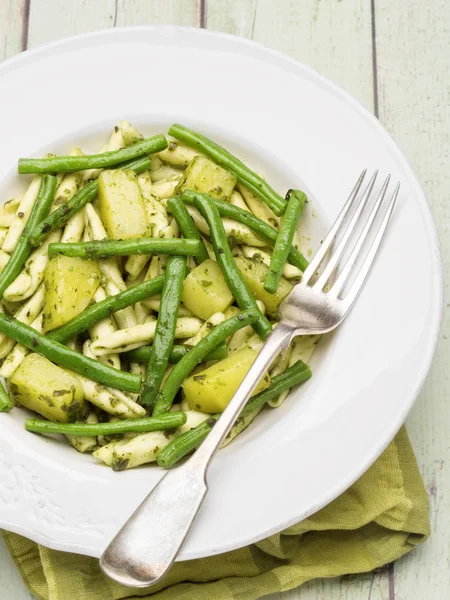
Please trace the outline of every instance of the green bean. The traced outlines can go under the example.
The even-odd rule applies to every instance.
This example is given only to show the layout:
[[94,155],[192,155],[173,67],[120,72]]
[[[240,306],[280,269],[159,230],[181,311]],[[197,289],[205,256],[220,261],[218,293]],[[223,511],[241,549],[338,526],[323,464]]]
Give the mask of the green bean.
[[168,145],[165,136],[161,135],[157,135],[122,149],[102,153],[94,155],[66,156],[58,156],[43,158],[23,158],[19,159],[18,168],[18,174],[37,173],[51,173],[70,172],[98,168],[110,168],[118,165],[126,161],[166,149]]
[[238,330],[247,325],[252,324],[259,318],[259,310],[250,308],[224,321],[218,325],[206,336],[200,341],[178,362],[170,373],[163,388],[158,395],[157,401],[153,413],[154,417],[169,411],[175,397],[184,381],[198,364],[204,360],[207,355],[228,337]]
[[89,242],[65,243],[51,243],[48,247],[48,253],[49,257],[60,255],[85,259],[100,259],[115,256],[124,256],[150,254],[165,254],[181,256],[197,255],[200,250],[200,242],[196,240],[171,238],[140,238],[136,239],[115,240],[107,239]]
[[191,451],[197,448],[210,432],[218,417],[213,416],[195,427],[181,434],[158,451],[156,458],[158,465],[164,468],[168,468],[177,462]]
[[182,412],[174,412],[158,417],[153,417],[134,419],[129,419],[121,421],[91,424],[89,423],[56,423],[40,419],[27,419],[25,422],[25,428],[27,431],[44,434],[59,434],[80,436],[85,435],[89,436],[112,435],[134,432],[142,432],[161,431],[175,429],[185,424],[187,419],[186,414]]
[[242,162],[222,147],[200,134],[179,124],[173,124],[169,130],[169,134],[176,138],[200,151],[211,158],[220,166],[234,173],[239,181],[250,188],[252,192],[270,207],[276,215],[280,216],[284,211],[286,207],[286,201],[269,186],[266,181],[250,169]]
[[117,166],[116,169],[126,170],[126,169],[134,171],[138,175],[148,170],[151,166],[151,161],[148,156],[144,156],[139,158],[131,160]]
[[148,363],[146,380],[142,383],[141,398],[141,404],[152,409],[155,404],[158,393],[167,368],[175,337],[176,323],[186,271],[186,256],[171,256],[168,261],[165,272],[163,289],[161,295],[160,305],[151,353]]
[[0,412],[10,412],[14,406],[13,402],[10,399],[5,389],[4,385],[0,381]]
[[[152,346],[143,346],[143,347],[133,350],[127,352],[122,355],[123,357],[128,359],[132,362],[138,362],[147,363],[150,357]],[[205,356],[201,362],[204,362],[223,359],[227,357],[228,353],[226,342],[222,342],[213,350]],[[170,363],[175,364],[179,362],[193,347],[182,345],[173,345],[169,360]]]
[[110,296],[99,302],[94,304],[67,323],[47,333],[47,338],[63,343],[69,339],[93,326],[94,324],[116,312],[161,292],[164,280],[164,276],[160,276],[153,279],[131,287],[124,291],[112,296]]
[[208,252],[199,232],[196,227],[192,218],[187,211],[185,205],[179,197],[175,196],[168,200],[167,204],[170,211],[175,218],[181,231],[182,235],[186,238],[195,239],[199,241],[200,245],[200,251],[196,258],[197,265],[201,263],[209,258]]
[[[88,202],[92,202],[96,197],[98,192],[98,180],[93,180],[80,189],[75,195],[50,214],[47,218],[36,224],[30,235],[30,242],[33,247],[40,245],[47,236],[52,232],[62,227],[69,219],[74,214],[84,207]],[[118,167],[132,170],[137,174],[149,169],[151,165],[150,159],[147,156],[131,161]]]
[[56,178],[51,175],[46,175],[42,177],[38,194],[27,222],[7,263],[0,274],[0,298],[3,297],[4,292],[21,271],[32,250],[30,243],[30,233],[36,224],[47,215],[54,198],[56,183]]
[[262,313],[241,274],[235,262],[230,250],[221,218],[217,208],[213,201],[203,195],[198,194],[194,200],[194,205],[206,220],[209,227],[211,240],[217,261],[222,271],[228,286],[241,310],[252,308],[258,311],[259,319],[251,325],[262,339],[265,339],[272,329],[271,325]]
[[268,270],[264,284],[264,289],[268,292],[272,294],[276,292],[290,248],[292,247],[292,243],[297,226],[298,220],[306,202],[306,195],[302,192],[298,190],[289,190],[287,195],[288,203],[281,223]]
[[[170,467],[187,454],[199,446],[209,433],[220,415],[212,415],[209,419],[203,422],[196,427],[178,436],[158,452],[156,458],[159,465],[165,468]],[[279,375],[273,377],[271,386],[258,394],[252,397],[242,411],[238,419],[246,416],[247,414],[260,407],[286,390],[308,379],[311,375],[311,371],[308,365],[299,360],[288,369]]]
[[141,377],[135,374],[122,372],[72,350],[63,345],[48,338],[31,327],[7,315],[0,313],[0,331],[29,349],[43,356],[58,365],[99,383],[120,390],[139,393],[141,382]]
[[275,398],[288,389],[310,378],[312,374],[310,367],[301,360],[298,360],[289,368],[280,374],[272,378],[271,385],[251,398],[239,416],[244,416],[255,409],[260,407],[269,401]]
[[[218,209],[221,216],[233,219],[246,225],[250,228],[263,239],[272,245],[276,242],[278,233],[276,229],[271,226],[248,211],[244,210],[225,201],[207,196],[214,202]],[[304,271],[309,264],[306,258],[295,248],[291,247],[288,257],[288,261],[293,265]],[[192,190],[185,190],[182,196],[183,202],[193,204],[194,199],[199,193]]]

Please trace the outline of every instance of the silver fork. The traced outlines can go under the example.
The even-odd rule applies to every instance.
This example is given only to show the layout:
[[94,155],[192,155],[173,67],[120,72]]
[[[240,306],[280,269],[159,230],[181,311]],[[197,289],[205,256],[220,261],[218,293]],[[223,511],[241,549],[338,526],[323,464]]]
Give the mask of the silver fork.
[[[200,447],[190,459],[179,467],[167,472],[113,539],[101,557],[100,566],[109,577],[125,585],[137,587],[144,587],[156,584],[169,570],[189,532],[207,492],[206,474],[211,461],[251,394],[277,354],[288,346],[296,335],[319,334],[331,331],[343,321],[355,302],[364,284],[373,264],[387,228],[401,184],[396,186],[371,244],[352,283],[342,297],[369,234],[384,200],[390,179],[386,178],[357,239],[347,258],[342,259],[357,226],[363,223],[362,214],[372,195],[377,173],[372,176],[358,203],[359,191],[366,175],[363,171],[342,210],[310,264],[303,274],[301,283],[297,284],[279,307],[280,322],[269,336],[258,356],[224,412]],[[337,247],[330,252],[339,233]],[[317,272],[322,263],[326,263],[321,273]],[[356,204],[353,216],[347,218]],[[342,267],[333,281],[332,276]]]

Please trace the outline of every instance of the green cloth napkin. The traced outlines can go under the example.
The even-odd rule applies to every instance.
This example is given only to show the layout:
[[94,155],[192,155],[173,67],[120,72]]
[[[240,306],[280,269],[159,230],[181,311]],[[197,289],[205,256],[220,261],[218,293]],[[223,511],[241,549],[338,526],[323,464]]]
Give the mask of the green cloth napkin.
[[16,534],[3,532],[4,539],[29,590],[40,600],[110,600],[148,598],[155,600],[253,600],[270,593],[289,590],[314,578],[331,577],[370,571],[398,558],[426,540],[429,534],[428,499],[406,431],[403,427],[394,440],[370,469],[351,487],[332,503],[307,519],[265,540],[241,549],[204,559],[176,563],[164,581],[150,590],[127,588],[108,579],[100,570],[96,559],[79,555],[50,550]]

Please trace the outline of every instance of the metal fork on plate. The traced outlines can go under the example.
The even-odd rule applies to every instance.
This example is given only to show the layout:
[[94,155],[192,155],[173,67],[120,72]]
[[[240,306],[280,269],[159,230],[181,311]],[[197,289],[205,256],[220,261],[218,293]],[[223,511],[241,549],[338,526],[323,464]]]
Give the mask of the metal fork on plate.
[[[123,585],[145,587],[157,583],[167,572],[173,563],[196,517],[207,491],[206,473],[211,461],[251,394],[277,354],[287,348],[295,336],[326,333],[337,327],[350,311],[360,293],[373,264],[387,228],[401,184],[396,186],[375,233],[376,218],[384,201],[391,177],[386,178],[365,222],[361,214],[372,197],[377,171],[371,178],[359,202],[357,197],[366,174],[365,170],[359,178],[345,205],[310,264],[303,274],[301,283],[297,284],[279,307],[280,322],[267,339],[261,351],[224,412],[200,447],[191,458],[179,467],[168,471],[114,538],[101,557],[100,566],[106,574]],[[373,240],[362,261],[358,264],[370,232],[374,235]],[[355,236],[356,241],[350,250],[349,243]],[[361,229],[358,235],[356,231],[358,225]],[[339,238],[334,249],[335,238]]]

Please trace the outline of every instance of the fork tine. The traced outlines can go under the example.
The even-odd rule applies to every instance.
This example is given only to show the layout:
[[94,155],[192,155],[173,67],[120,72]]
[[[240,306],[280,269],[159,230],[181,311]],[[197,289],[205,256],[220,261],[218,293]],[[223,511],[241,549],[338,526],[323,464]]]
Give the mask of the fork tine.
[[337,266],[348,244],[352,234],[367,203],[371,195],[378,172],[376,170],[373,176],[372,176],[360,202],[357,207],[355,212],[352,217],[350,222],[345,230],[337,247],[334,251],[322,273],[314,285],[316,289],[322,290],[333,273]]
[[302,283],[307,283],[316,272],[330,247],[334,241],[338,231],[349,211],[353,205],[356,199],[362,183],[368,170],[364,169],[361,174],[356,183],[346,203],[336,219],[332,227],[325,238],[309,265],[305,270],[302,276]]
[[390,175],[388,175],[385,180],[367,221],[354,247],[341,272],[329,292],[330,295],[337,297],[344,287],[353,268],[357,260],[362,247],[370,231],[384,199],[390,180]]
[[359,295],[370,272],[384,237],[398,194],[400,187],[400,182],[397,184],[376,235],[359,271],[349,291],[343,299],[342,301],[345,305],[345,315],[349,311]]

